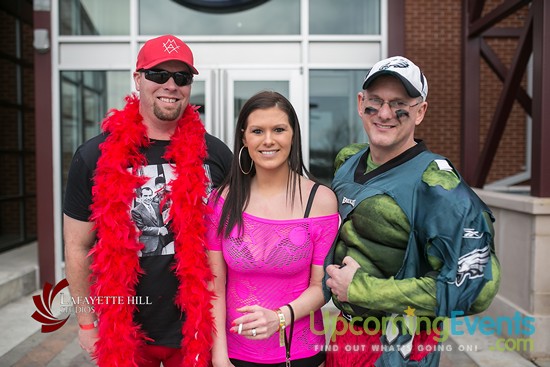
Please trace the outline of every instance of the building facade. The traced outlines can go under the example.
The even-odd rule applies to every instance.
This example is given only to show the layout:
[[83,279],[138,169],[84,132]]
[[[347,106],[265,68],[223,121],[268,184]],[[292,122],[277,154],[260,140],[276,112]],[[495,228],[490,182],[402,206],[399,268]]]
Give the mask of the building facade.
[[[62,207],[65,180],[72,155],[80,144],[99,132],[101,121],[108,109],[122,106],[124,96],[134,90],[132,77],[139,48],[148,38],[170,32],[186,41],[194,52],[196,66],[200,73],[194,80],[191,103],[198,105],[207,130],[232,146],[233,127],[240,107],[249,96],[262,89],[274,89],[286,95],[296,108],[302,125],[306,162],[313,174],[329,183],[332,177],[332,161],[337,151],[346,144],[367,141],[356,111],[356,97],[367,69],[381,58],[398,54],[411,58],[422,68],[430,83],[428,113],[417,134],[433,151],[448,156],[460,171],[462,159],[463,79],[464,3],[451,0],[347,0],[340,2],[328,0],[294,0],[244,1],[122,0],[114,2],[106,0],[22,0],[14,2],[5,2],[0,6],[3,34],[9,35],[0,53],[3,68],[0,101],[6,127],[0,150],[6,182],[0,196],[0,251],[39,239],[41,282],[63,278]],[[529,183],[530,139],[530,119],[515,101],[487,180],[489,184],[505,181],[515,186]],[[479,82],[481,90],[480,137],[487,133],[502,82],[482,62]],[[506,29],[523,26],[528,19],[529,1],[517,1],[520,6],[497,25]],[[496,36],[487,42],[504,61],[512,62],[516,41]],[[487,15],[508,1],[491,0],[484,3],[482,12]],[[524,88],[529,90],[531,76],[528,72],[521,81]],[[209,4],[223,4],[226,8],[212,8]]]
[[419,65],[429,81],[428,113],[416,133],[434,152],[447,156],[473,187],[486,188],[479,193],[497,216],[497,252],[503,268],[501,288],[488,313],[496,317],[519,314],[536,319],[535,349],[524,353],[530,358],[547,358],[550,345],[550,281],[546,267],[550,246],[550,204],[550,124],[546,120],[550,107],[550,3],[545,0],[258,0],[243,1],[159,0],[19,0],[0,2],[0,27],[4,39],[0,46],[0,106],[3,131],[0,135],[0,167],[4,180],[0,193],[0,253],[37,240],[40,282],[55,283],[64,277],[62,210],[65,181],[71,158],[78,145],[99,132],[101,121],[109,109],[122,107],[124,96],[134,91],[132,76],[138,51],[147,39],[169,33],[182,38],[192,48],[199,73],[192,86],[192,103],[198,106],[206,129],[230,145],[237,114],[244,101],[258,90],[271,89],[286,95],[296,108],[302,127],[304,155],[309,169],[327,184],[332,180],[332,160],[339,149],[347,144],[367,141],[356,111],[356,97],[368,68],[381,58],[403,54]]

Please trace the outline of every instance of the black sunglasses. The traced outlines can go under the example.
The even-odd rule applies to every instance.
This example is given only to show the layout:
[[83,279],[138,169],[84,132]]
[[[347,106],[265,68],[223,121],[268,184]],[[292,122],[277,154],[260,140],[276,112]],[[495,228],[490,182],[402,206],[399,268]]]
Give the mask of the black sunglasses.
[[146,79],[154,82],[158,84],[164,84],[172,77],[174,81],[177,86],[184,86],[189,85],[193,83],[193,75],[187,72],[180,71],[176,72],[171,72],[164,70],[146,69],[141,70],[144,74]]

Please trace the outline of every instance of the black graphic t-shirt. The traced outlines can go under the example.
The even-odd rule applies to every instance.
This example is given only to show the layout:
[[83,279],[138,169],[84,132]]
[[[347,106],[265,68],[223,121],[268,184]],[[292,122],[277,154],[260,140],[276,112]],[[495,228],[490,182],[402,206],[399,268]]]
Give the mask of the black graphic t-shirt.
[[[172,203],[165,198],[174,174],[174,169],[163,157],[169,141],[153,140],[151,145],[143,151],[147,159],[147,165],[140,168],[139,174],[150,178],[137,192],[132,205],[129,209],[133,220],[140,232],[139,241],[144,244],[144,248],[138,254],[144,274],[140,278],[136,290],[135,302],[138,308],[134,318],[151,340],[151,344],[173,347],[179,347],[181,343],[181,324],[185,317],[174,304],[174,299],[178,286],[178,280],[171,269],[174,261],[174,249],[173,234],[170,227],[169,208]],[[91,214],[93,176],[100,153],[99,146],[105,140],[106,134],[100,134],[80,146],[74,155],[68,175],[63,211],[67,216],[82,221],[88,221]],[[232,154],[228,147],[216,137],[205,134],[208,156],[203,165],[211,184],[209,190],[219,186],[229,171]]]

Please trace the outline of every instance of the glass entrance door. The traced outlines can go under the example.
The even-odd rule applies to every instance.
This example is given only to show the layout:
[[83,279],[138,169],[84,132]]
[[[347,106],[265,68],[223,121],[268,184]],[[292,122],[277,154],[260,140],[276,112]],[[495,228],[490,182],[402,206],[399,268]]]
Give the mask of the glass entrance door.
[[193,87],[191,103],[201,106],[202,117],[207,131],[224,141],[233,150],[234,129],[239,112],[243,104],[253,95],[262,90],[272,90],[280,93],[289,99],[296,110],[301,123],[303,119],[303,104],[301,76],[298,70],[253,70],[215,69],[202,71],[196,78]]

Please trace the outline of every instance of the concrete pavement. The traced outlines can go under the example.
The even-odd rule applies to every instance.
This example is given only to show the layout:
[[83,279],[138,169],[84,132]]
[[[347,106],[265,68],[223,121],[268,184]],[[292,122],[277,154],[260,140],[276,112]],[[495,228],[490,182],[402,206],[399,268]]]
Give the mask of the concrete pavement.
[[[41,290],[25,295],[19,295],[29,282],[29,268],[36,265],[36,246],[29,245],[11,252],[0,254],[0,296],[13,295],[17,297],[2,303],[0,310],[0,367],[90,367],[95,365],[80,348],[77,340],[78,326],[73,314],[64,326],[52,333],[42,333],[40,329],[41,325],[30,317],[36,309],[32,299],[33,294],[41,294]],[[537,365],[527,360],[514,351],[499,351],[495,349],[497,342],[496,336],[486,336],[476,332],[473,336],[466,333],[462,335],[453,335],[445,342],[440,367],[536,367]],[[538,361],[538,367],[550,367],[550,361],[543,362]],[[53,304],[60,304],[59,300],[54,300]]]
[[[64,326],[52,333],[41,333],[40,324],[30,317],[35,310],[31,294],[0,308],[0,367],[91,367],[95,365],[85,353],[79,347],[77,338],[78,328],[75,318],[73,314]],[[515,352],[490,350],[492,346],[496,345],[496,337],[479,335],[452,336],[444,345],[440,367],[537,367],[532,362],[528,361]],[[550,364],[539,366],[550,367]]]

